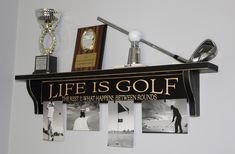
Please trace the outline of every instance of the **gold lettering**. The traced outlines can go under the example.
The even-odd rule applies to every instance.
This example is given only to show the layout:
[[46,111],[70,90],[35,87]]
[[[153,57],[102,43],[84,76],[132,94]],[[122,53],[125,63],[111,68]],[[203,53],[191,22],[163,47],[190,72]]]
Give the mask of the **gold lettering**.
[[50,88],[50,95],[48,99],[56,98],[58,96],[58,92],[57,94],[53,96],[53,84],[49,84]]
[[169,95],[170,95],[169,90],[169,88],[171,88],[175,89],[175,84],[169,84],[169,80],[176,80],[178,83],[178,78],[165,78],[166,82],[166,93],[164,94]]
[[96,93],[97,93],[96,88],[96,86],[97,82],[93,82],[93,91],[91,92]]
[[[81,94],[85,93],[85,87],[86,83],[84,82],[80,82],[76,83],[76,94]],[[83,91],[78,91],[81,90]]]
[[104,89],[105,90],[103,90],[99,88],[98,91],[98,92],[102,92],[100,93],[104,92],[102,93],[107,92],[109,91],[109,85],[108,87],[109,83],[108,81],[103,81],[99,83],[99,86]]
[[62,84],[63,83],[59,84],[59,96],[57,97],[62,97]]
[[[123,80],[119,81],[116,85],[116,89],[121,92],[129,92],[130,91],[130,87],[129,84],[130,86],[130,81],[128,80]],[[122,83],[126,83],[129,85],[125,87],[128,89],[122,90],[124,89],[120,89],[119,85]]]
[[[74,83],[66,83],[65,86],[65,96],[68,95],[68,90],[72,90],[74,86]],[[70,86],[72,87],[69,87]]]
[[[140,79],[136,81],[133,83],[133,89],[137,92],[142,93],[147,91],[149,87],[149,85],[147,81],[142,79]],[[145,83],[145,89],[143,90],[142,91],[137,89],[136,86],[136,85],[138,82],[141,82]]]
[[152,83],[152,89],[151,93],[156,94],[163,94],[163,88],[160,92],[156,91],[155,90],[155,83],[156,79],[151,79]]

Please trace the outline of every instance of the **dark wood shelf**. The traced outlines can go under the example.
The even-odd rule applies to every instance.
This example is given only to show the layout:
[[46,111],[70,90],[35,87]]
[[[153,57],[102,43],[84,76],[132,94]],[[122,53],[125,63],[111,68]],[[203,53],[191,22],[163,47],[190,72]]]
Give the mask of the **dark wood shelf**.
[[[195,63],[177,64],[157,66],[135,67],[130,67],[114,69],[98,70],[91,71],[73,72],[68,72],[45,74],[39,74],[17,75],[15,76],[15,80],[26,81],[27,89],[34,102],[34,106],[35,114],[42,114],[43,110],[42,102],[50,98],[46,95],[51,93],[48,90],[48,84],[52,83],[57,85],[61,83],[61,89],[63,83],[68,82],[75,81],[82,81],[87,83],[88,86],[91,81],[96,81],[92,83],[105,80],[106,83],[110,83],[110,89],[115,89],[115,83],[120,80],[130,82],[134,80],[147,81],[153,82],[155,80],[161,81],[161,83],[157,83],[158,86],[164,84],[164,77],[175,77],[179,80],[178,84],[180,88],[176,91],[174,95],[169,96],[161,95],[156,99],[169,99],[186,98],[189,102],[189,110],[191,116],[200,116],[200,73],[214,73],[218,72],[218,66],[208,62],[204,62],[200,63]],[[110,90],[106,95],[118,95],[118,92]],[[123,92],[123,95],[130,95],[135,93],[128,90],[128,93]],[[91,86],[90,89],[86,94],[88,95],[92,95],[91,90]],[[149,94],[149,92],[145,91],[140,94]],[[60,96],[58,99],[62,99]],[[104,88],[101,84],[100,86]]]
[[140,75],[157,74],[161,73],[162,74],[172,72],[177,72],[191,70],[195,70],[200,72],[198,73],[213,73],[218,72],[218,66],[208,62],[203,62],[201,63],[194,63],[182,64],[164,65],[156,66],[136,67],[130,67],[114,69],[100,70],[91,71],[73,72],[52,73],[50,74],[35,74],[21,75],[17,75],[15,76],[15,80],[52,80],[59,79],[88,78],[96,77],[100,78],[105,77],[112,77],[123,76],[121,77],[130,76],[136,74]]

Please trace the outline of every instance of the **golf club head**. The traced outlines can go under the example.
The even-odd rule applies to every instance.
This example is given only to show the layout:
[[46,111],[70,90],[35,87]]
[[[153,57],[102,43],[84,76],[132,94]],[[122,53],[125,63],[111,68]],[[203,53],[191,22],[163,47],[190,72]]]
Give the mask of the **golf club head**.
[[201,43],[195,51],[190,58],[188,62],[192,62],[193,63],[198,62],[209,61],[215,57],[216,57],[217,53],[217,47],[215,43],[211,40],[209,39],[207,39]]

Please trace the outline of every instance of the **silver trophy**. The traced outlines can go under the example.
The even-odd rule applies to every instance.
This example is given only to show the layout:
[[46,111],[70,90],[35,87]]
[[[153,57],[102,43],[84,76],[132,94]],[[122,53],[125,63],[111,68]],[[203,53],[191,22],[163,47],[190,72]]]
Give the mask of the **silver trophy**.
[[[40,8],[42,9],[37,9],[35,12],[37,20],[40,25],[41,29],[41,34],[39,40],[39,44],[40,52],[43,54],[35,57],[35,67],[34,74],[43,73],[50,73],[57,72],[57,57],[51,56],[51,55],[54,51],[56,47],[56,40],[55,29],[61,17],[61,12],[58,11],[54,9],[46,8]],[[50,39],[49,44],[48,46],[48,40],[49,39]],[[43,44],[47,42],[47,46]]]

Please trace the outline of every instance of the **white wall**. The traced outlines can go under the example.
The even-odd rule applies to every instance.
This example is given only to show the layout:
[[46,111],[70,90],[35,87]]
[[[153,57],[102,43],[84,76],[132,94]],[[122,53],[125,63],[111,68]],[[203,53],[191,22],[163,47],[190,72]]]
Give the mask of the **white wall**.
[[[31,154],[54,153],[58,154],[71,153],[82,153],[86,154],[95,153],[130,154],[157,153],[171,154],[175,153],[206,154],[210,153],[219,154],[223,153],[230,154],[235,153],[234,139],[235,137],[234,111],[235,105],[232,97],[235,90],[233,85],[235,81],[234,76],[233,59],[235,48],[235,21],[234,17],[235,13],[235,1],[231,0],[179,0],[175,1],[167,0],[147,0],[143,1],[129,0],[83,0],[63,0],[59,1],[53,0],[20,0],[19,5],[18,27],[16,51],[15,74],[29,74],[33,72],[34,62],[34,56],[39,55],[38,42],[38,38],[40,30],[34,14],[35,9],[43,7],[48,7],[57,8],[63,12],[62,20],[57,30],[57,34],[59,38],[58,48],[56,54],[59,60],[59,71],[62,72],[70,71],[75,44],[77,28],[80,27],[102,24],[96,20],[97,16],[105,18],[116,24],[121,26],[127,30],[138,29],[143,32],[144,38],[178,54],[188,58],[196,48],[204,39],[209,38],[213,39],[216,43],[219,50],[219,54],[212,62],[219,66],[219,73],[213,74],[201,74],[201,118],[190,118],[190,130],[188,135],[141,134],[141,104],[135,105],[135,146],[133,149],[117,148],[110,148],[106,146],[107,142],[107,125],[108,121],[107,112],[107,105],[101,105],[101,132],[66,132],[66,138],[65,142],[59,143],[50,143],[42,141],[42,116],[33,114],[33,103],[26,90],[25,83],[16,81],[14,87],[10,136],[10,141],[9,154]],[[126,36],[110,28],[108,30],[103,65],[103,69],[107,69],[120,64],[126,64],[129,46],[130,46]],[[173,63],[176,61],[142,44],[142,62],[147,65],[157,65]]]
[[8,149],[10,121],[10,115],[12,98],[12,94],[14,78],[13,71],[14,73],[14,63],[15,47],[16,39],[17,17],[17,9],[18,5],[17,0],[1,0],[0,3],[0,18],[1,22],[0,27],[0,54],[1,52],[0,61],[0,69],[1,73],[0,78],[0,99],[1,97],[0,106],[0,154],[6,154],[8,153]]

